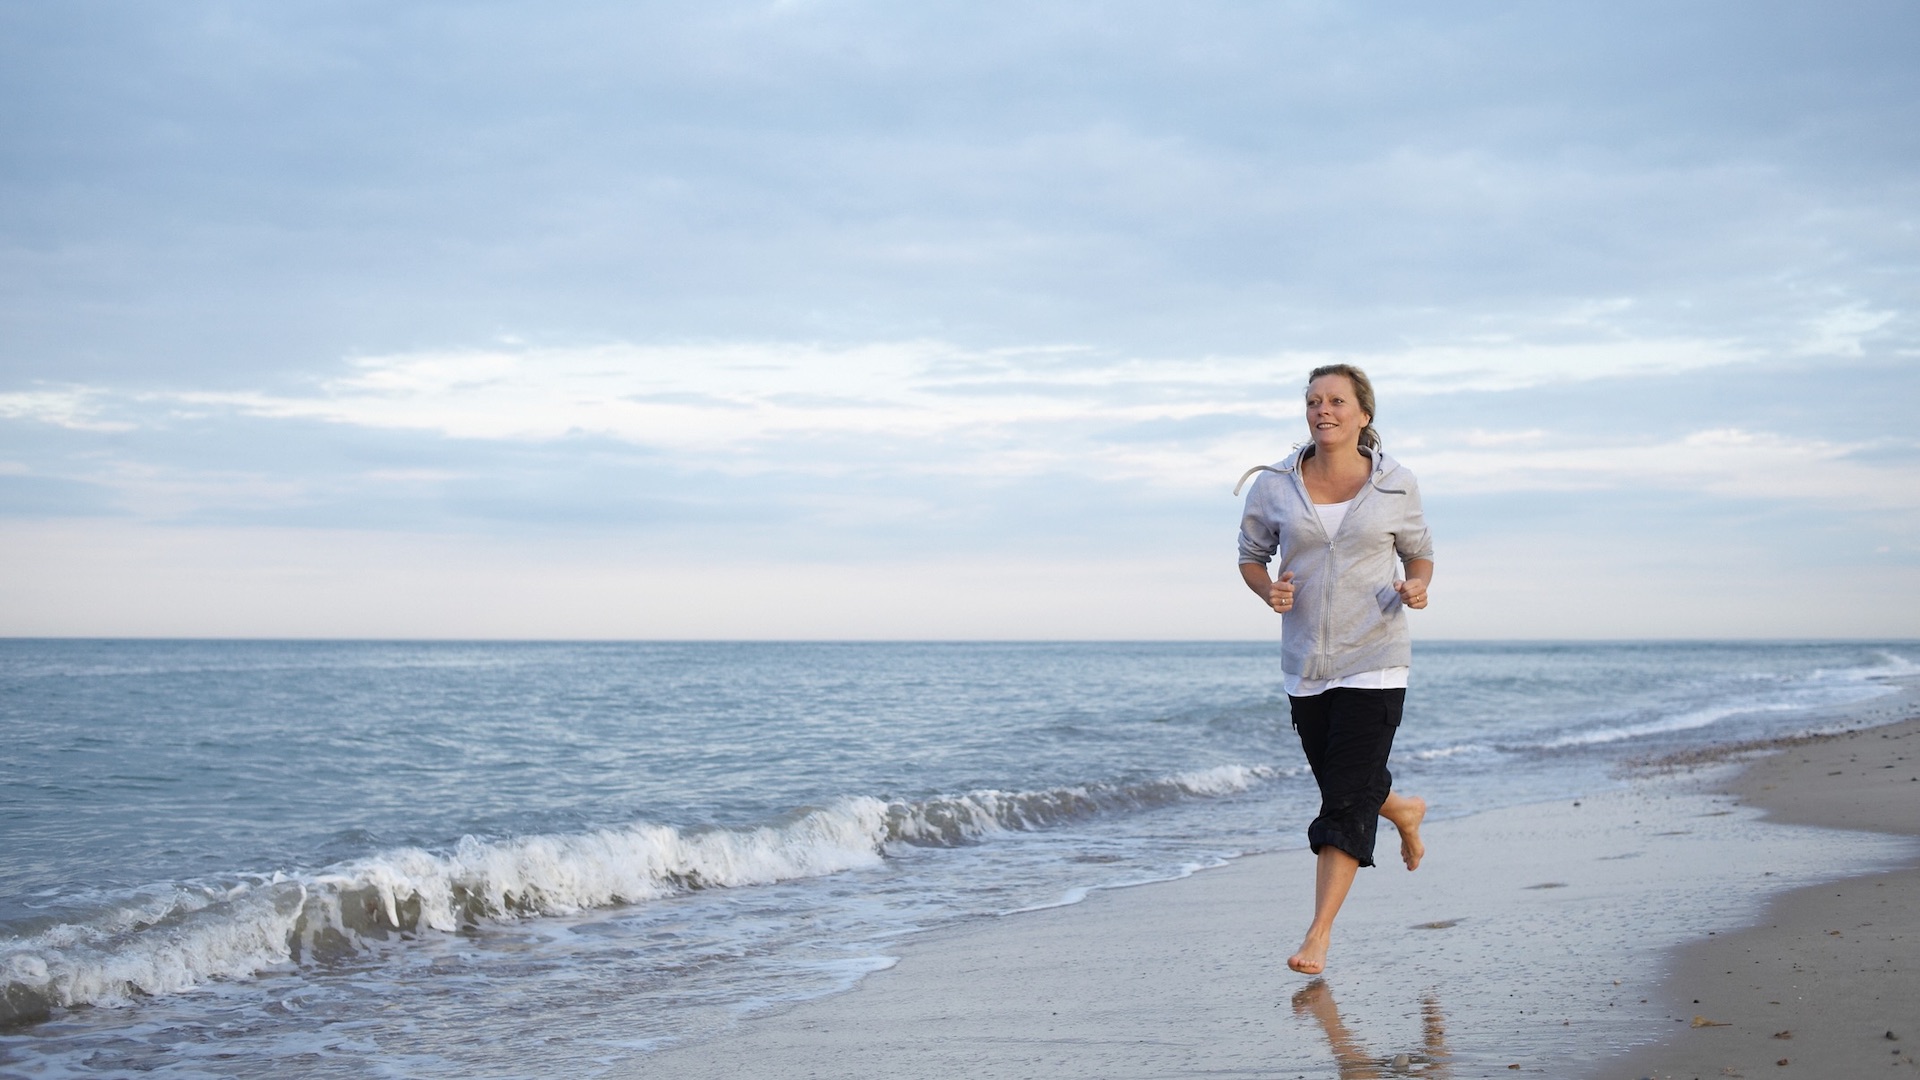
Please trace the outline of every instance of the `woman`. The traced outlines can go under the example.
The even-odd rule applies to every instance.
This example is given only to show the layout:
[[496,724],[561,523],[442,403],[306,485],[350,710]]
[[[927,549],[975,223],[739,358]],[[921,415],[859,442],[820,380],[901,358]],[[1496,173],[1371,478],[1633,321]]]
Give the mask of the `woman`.
[[[1402,860],[1413,871],[1425,854],[1419,831],[1426,809],[1424,800],[1392,791],[1387,761],[1404,702],[1411,652],[1404,608],[1424,609],[1433,568],[1431,544],[1413,475],[1380,452],[1372,386],[1360,369],[1342,363],[1313,370],[1306,391],[1306,418],[1311,439],[1275,466],[1257,466],[1241,478],[1261,473],[1248,493],[1239,537],[1240,571],[1249,588],[1283,618],[1282,668],[1293,721],[1322,795],[1321,810],[1308,829],[1309,844],[1318,857],[1314,917],[1300,948],[1287,962],[1294,971],[1315,975],[1324,971],[1333,923],[1360,866],[1372,866],[1378,816],[1387,818],[1400,834]],[[1270,579],[1267,566],[1278,552],[1280,575]]]

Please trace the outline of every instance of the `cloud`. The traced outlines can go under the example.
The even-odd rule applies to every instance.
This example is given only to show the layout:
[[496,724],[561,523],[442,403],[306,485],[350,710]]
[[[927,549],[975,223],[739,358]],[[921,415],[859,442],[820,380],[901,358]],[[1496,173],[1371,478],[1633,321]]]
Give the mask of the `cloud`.
[[64,387],[55,389],[41,389],[0,393],[0,418],[35,421],[77,431],[116,432],[132,430],[136,426],[127,421],[103,419],[99,412],[115,395],[107,389],[90,387]]
[[[1067,2],[1013,21],[962,5],[806,4],[768,18],[765,4],[571,4],[535,19],[512,7],[431,6],[402,14],[188,2],[129,13],[106,34],[84,9],[54,4],[16,18],[0,48],[0,143],[12,151],[0,213],[0,363],[32,379],[125,382],[184,372],[224,388],[311,375],[346,353],[385,356],[514,330],[543,341],[950,341],[974,350],[1038,341],[1079,341],[1113,356],[1389,350],[1413,342],[1453,342],[1586,309],[1630,338],[1793,349],[1801,327],[1846,300],[1871,313],[1910,307],[1914,67],[1901,49],[1916,16],[1885,4],[1842,4],[1806,14],[1717,2],[1531,13],[1473,4],[1439,17],[1420,9],[1198,2],[1173,11]],[[1809,335],[1810,349],[1913,345],[1911,325]]]
[[1873,310],[1862,304],[1850,304],[1827,312],[1810,320],[1809,333],[1800,343],[1797,351],[1802,355],[1858,357],[1865,353],[1863,339],[1893,323],[1900,313],[1890,310]]
[[183,0],[103,22],[85,5],[20,6],[0,47],[0,261],[0,509],[17,521],[115,513],[150,525],[437,531],[487,537],[619,535],[651,560],[749,534],[783,555],[909,550],[1006,558],[1119,544],[1188,556],[1210,543],[1234,476],[1295,440],[1303,373],[1322,362],[1358,363],[1378,382],[1389,448],[1416,466],[1439,514],[1490,504],[1515,544],[1553,549],[1548,503],[1592,502],[1602,552],[1653,499],[1712,532],[1755,505],[1773,508],[1782,550],[1819,528],[1899,525],[1893,550],[1910,551],[1912,356],[1920,69],[1911,59],[1915,9],[1875,0],[1804,9],[1720,1],[1575,7],[1058,3],[1011,18],[983,6],[721,0],[701,6],[583,1],[532,16],[513,6],[429,5],[400,12]]
[[[1484,432],[1467,433],[1450,449],[1447,441],[1426,440],[1420,456],[1422,485],[1461,494],[1648,489],[1763,501],[1810,501],[1857,509],[1920,509],[1920,461],[1905,455],[1879,461],[1873,454],[1885,441],[1843,443],[1727,428],[1698,431],[1665,441],[1554,442],[1542,447],[1540,431],[1514,432],[1512,442],[1528,445],[1524,450],[1507,449]],[[1898,445],[1913,449],[1913,440],[1897,440]]]
[[[433,351],[358,358],[307,392],[191,391],[144,395],[151,403],[230,411],[252,417],[424,432],[462,440],[552,441],[584,436],[601,437],[737,469],[843,468],[850,439],[933,447],[950,468],[1029,471],[1046,461],[1067,468],[1093,443],[1119,443],[1117,464],[1131,471],[1155,458],[1137,439],[1111,436],[1157,424],[1163,442],[1191,449],[1222,428],[1228,433],[1296,414],[1299,384],[1312,366],[1354,362],[1372,371],[1384,391],[1416,395],[1519,388],[1741,363],[1747,354],[1718,342],[1678,341],[1542,344],[1497,339],[1452,346],[1411,348],[1389,353],[1309,353],[1164,359],[1115,357],[1086,347],[974,350],[935,341],[892,342],[852,348],[753,343]],[[61,400],[99,400],[105,390],[65,391]],[[1164,462],[1184,474],[1194,462],[1181,457]]]
[[[523,344],[360,357],[302,390],[195,390],[120,392],[97,386],[45,388],[0,397],[0,415],[83,432],[162,430],[227,419],[424,437],[468,445],[523,446],[557,454],[546,469],[604,443],[628,447],[651,469],[682,474],[1016,478],[1077,477],[1180,492],[1238,472],[1291,440],[1304,373],[1321,363],[1348,362],[1365,367],[1402,417],[1423,399],[1446,400],[1593,384],[1632,396],[1643,380],[1750,366],[1746,351],[1713,341],[1631,339],[1559,343],[1491,337],[1486,340],[1376,352],[1285,352],[1262,356],[1122,357],[1083,345],[981,350],[930,340],[877,343],[854,348],[751,342],[546,348]],[[1851,459],[1864,445],[1797,440],[1734,426],[1661,435],[1645,430],[1596,439],[1534,426],[1515,430],[1429,426],[1396,429],[1396,447],[1416,453],[1429,480],[1465,491],[1561,490],[1640,481],[1800,499],[1824,490],[1809,468],[1840,470],[1837,487],[1877,505],[1886,501],[1885,467]],[[235,498],[298,499],[302,489],[283,476],[201,468],[189,477],[128,462],[115,468],[108,482],[144,489],[154,505],[172,505],[232,484]],[[481,465],[374,463],[357,483],[431,485],[470,481]]]

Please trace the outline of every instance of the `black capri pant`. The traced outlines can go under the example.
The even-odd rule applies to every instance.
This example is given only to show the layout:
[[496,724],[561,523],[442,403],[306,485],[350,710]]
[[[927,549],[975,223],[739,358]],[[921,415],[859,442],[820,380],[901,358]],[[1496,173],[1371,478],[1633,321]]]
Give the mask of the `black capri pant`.
[[1406,689],[1358,689],[1341,687],[1308,697],[1290,697],[1291,717],[1321,793],[1321,808],[1308,830],[1310,845],[1316,855],[1328,844],[1355,857],[1361,866],[1372,866],[1379,811],[1391,791],[1392,777],[1386,765],[1404,706]]

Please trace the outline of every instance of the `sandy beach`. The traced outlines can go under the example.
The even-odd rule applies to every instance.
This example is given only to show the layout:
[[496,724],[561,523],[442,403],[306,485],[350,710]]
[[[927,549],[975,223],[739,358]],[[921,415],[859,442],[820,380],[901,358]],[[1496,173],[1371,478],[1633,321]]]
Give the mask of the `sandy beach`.
[[[1678,1014],[1689,1010],[1710,1022],[1610,1061],[1592,1076],[1678,1078],[1760,1075],[1838,1077],[1897,1074],[1914,1069],[1920,1046],[1920,869],[1911,866],[1889,872],[1864,874],[1807,887],[1776,898],[1759,926],[1693,943],[1682,949],[1659,999]],[[1722,787],[1742,801],[1765,809],[1768,822],[1920,836],[1920,721],[1911,721],[1790,747],[1752,764]]]
[[1145,1077],[1593,1076],[1858,1075],[1911,1065],[1920,1030],[1919,905],[1920,731],[1911,697],[1881,698],[1850,718],[1860,730],[1733,761],[1694,761],[1648,771],[1623,790],[1429,823],[1429,862],[1413,875],[1389,864],[1365,873],[1343,915],[1326,979],[1309,981],[1283,967],[1310,912],[1311,856],[1302,849],[1242,858],[1181,880],[1096,892],[1081,903],[983,920],[901,938],[852,991],[746,1017],[729,1033],[625,1062],[618,1075],[696,1077],[956,1076]]

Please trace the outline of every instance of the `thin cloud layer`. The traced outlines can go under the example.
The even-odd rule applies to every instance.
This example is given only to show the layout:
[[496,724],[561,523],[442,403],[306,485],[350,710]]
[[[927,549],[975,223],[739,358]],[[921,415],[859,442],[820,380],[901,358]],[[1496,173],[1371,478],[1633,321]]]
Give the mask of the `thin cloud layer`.
[[[1233,477],[1297,440],[1300,379],[1317,363],[1356,362],[1376,377],[1389,448],[1420,472],[1452,579],[1481,597],[1550,597],[1560,566],[1517,553],[1581,550],[1582,572],[1677,597],[1714,570],[1711,537],[1739,536],[1752,567],[1788,567],[1816,550],[1859,585],[1809,594],[1838,614],[1879,612],[1872,588],[1920,577],[1914,401],[1919,400],[1920,12],[1899,0],[1566,7],[1262,4],[561,3],[540,10],[445,2],[365,9],[189,0],[164,6],[17,5],[0,16],[0,532],[2,633],[57,626],[153,585],[141,633],[191,604],[192,583],[246,579],[266,628],[311,579],[359,578],[373,606],[396,575],[450,595],[526,569],[515,602],[538,604],[544,580],[592,597],[564,552],[592,547],[598,573],[682,597],[675,616],[548,610],[526,624],[656,636],[721,631],[686,580],[712,553],[815,567],[817,596],[846,598],[831,633],[903,632],[898,588],[964,562],[977,595],[957,633],[991,633],[997,603],[1053,634],[1266,634],[1268,624],[1219,622],[1236,593],[1181,600],[1230,545]],[[1044,619],[992,578],[1079,580],[1093,563],[1163,583],[1150,609]],[[1485,603],[1448,633],[1597,633],[1543,599],[1527,622]],[[31,582],[95,580],[72,557],[145,566],[145,543],[171,568],[101,586],[95,609]],[[433,578],[440,543],[493,550],[463,578]],[[1729,615],[1725,632],[1787,632],[1804,624],[1787,612]],[[1713,632],[1695,605],[1638,631]],[[851,566],[884,560],[891,575],[863,587]],[[1687,550],[1647,554],[1656,533]]]
[[1405,350],[1392,354],[1331,353],[1159,360],[1115,358],[1081,347],[979,351],[924,340],[845,349],[767,344],[569,348],[518,347],[364,357],[301,392],[181,390],[128,393],[93,385],[0,394],[0,415],[78,431],[127,432],[225,416],[426,434],[452,440],[543,443],[600,438],[719,471],[838,474],[888,468],[988,476],[1053,472],[1139,480],[1179,487],[1231,467],[1252,432],[1264,431],[1297,414],[1301,374],[1320,364],[1346,362],[1371,370],[1390,393],[1420,395],[1502,391],[1654,373],[1670,374],[1740,363],[1743,353],[1715,342],[1661,341],[1532,345],[1510,341]]
[[[1591,401],[1624,400],[1686,375],[1737,382],[1754,368],[1740,352],[1713,342],[1630,342],[1530,347],[1510,342],[1372,354],[1300,354],[1182,361],[1115,359],[1082,347],[974,352],[935,342],[892,343],[852,349],[754,344],[667,347],[505,348],[360,358],[302,392],[204,391],[121,393],[95,386],[0,394],[0,414],[86,436],[150,435],[155,452],[138,462],[93,447],[78,459],[19,468],[120,489],[131,504],[260,506],[329,486],[338,493],[462,485],[487,471],[485,446],[524,447],[548,456],[538,471],[556,473],[623,446],[628,469],[715,477],[852,477],[924,485],[942,477],[980,481],[1031,479],[1137,486],[1142,499],[1188,496],[1296,439],[1302,373],[1322,363],[1351,362],[1373,372],[1388,408],[1420,417],[1423,401],[1494,400],[1484,419],[1505,420],[1528,395],[1594,387]],[[1826,501],[1862,509],[1920,506],[1920,470],[1895,451],[1920,445],[1901,433],[1859,431],[1851,437],[1754,429],[1750,415],[1702,413],[1690,418],[1627,417],[1610,429],[1452,427],[1442,418],[1393,426],[1395,452],[1418,462],[1430,488],[1445,495],[1658,489],[1729,498]],[[339,475],[168,467],[166,447],[215,426],[341,429],[340,440],[384,433],[446,442],[466,467],[399,463]],[[872,497],[847,490],[839,500],[847,510]]]
[[[469,348],[508,332],[544,341],[949,341],[974,350],[1073,341],[1118,355],[1262,355],[1281,349],[1373,352],[1519,330],[1530,340],[1572,308],[1625,300],[1616,325],[1628,338],[1780,344],[1829,311],[1902,311],[1910,263],[1920,16],[1901,3],[1651,5],[1523,10],[1504,5],[1350,7],[1324,4],[1052,5],[1019,11],[954,4],[561,4],[532,19],[512,8],[437,3],[376,13],[203,1],[99,16],[85,5],[16,8],[0,49],[5,200],[0,200],[0,324],[11,370],[29,377],[249,383],[243,372],[301,377],[347,356]],[[1912,348],[1912,327],[1883,327]]]
[[[1547,443],[1538,431],[1514,433],[1511,441],[1477,432],[1459,440],[1464,449],[1435,449],[1418,453],[1427,484],[1458,495],[1505,494],[1519,492],[1592,492],[1651,489],[1730,499],[1806,502],[1858,509],[1920,511],[1920,440],[1911,438],[1843,443],[1724,428],[1692,432],[1671,441],[1596,443],[1559,439]],[[1896,446],[1906,460],[1873,460],[1873,451]],[[1524,452],[1513,452],[1511,445],[1525,445]]]

